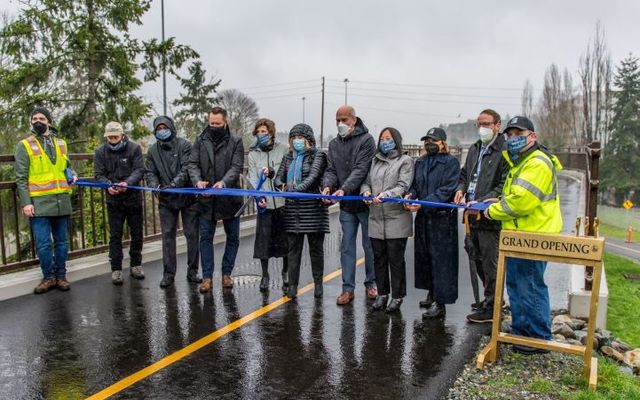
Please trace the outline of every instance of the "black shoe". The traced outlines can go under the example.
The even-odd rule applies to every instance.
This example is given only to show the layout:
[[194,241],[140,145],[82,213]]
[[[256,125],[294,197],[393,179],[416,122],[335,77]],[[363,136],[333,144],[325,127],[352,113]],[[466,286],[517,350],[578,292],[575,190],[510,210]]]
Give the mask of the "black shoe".
[[378,295],[372,306],[372,309],[377,311],[382,309],[386,307],[387,306],[388,296],[386,295]]
[[259,289],[261,292],[265,292],[269,290],[270,282],[270,280],[268,276],[263,276],[261,279],[260,286],[259,284]]
[[425,300],[420,301],[419,303],[419,307],[424,308],[431,308],[434,303],[434,301],[431,292],[429,292]]
[[323,295],[323,283],[321,282],[314,284],[314,297],[317,298],[321,298]]
[[476,312],[471,314],[466,317],[469,322],[476,323],[491,323],[493,315],[492,311],[487,308],[482,308]]
[[187,281],[193,283],[202,283],[203,279],[199,276],[198,276],[197,272],[193,271],[189,271],[187,274]]
[[161,281],[160,283],[160,287],[162,288],[166,288],[174,284],[174,277],[170,275],[165,275]]
[[430,308],[422,314],[423,319],[435,319],[444,318],[446,314],[446,310],[445,306],[440,304],[436,302],[434,302]]
[[477,311],[483,308],[484,308],[485,305],[484,300],[479,302],[473,303],[471,305],[471,310],[473,311]]
[[393,313],[398,312],[400,311],[400,307],[403,301],[402,298],[392,298],[386,309],[387,314],[388,313]]
[[284,272],[283,270],[282,275],[282,289],[285,294],[286,294],[289,286],[288,272]]
[[548,351],[550,350],[535,348],[531,347],[522,345],[514,345],[512,346],[513,352],[525,355],[545,354],[550,352]]
[[297,286],[295,285],[290,285],[287,292],[287,297],[289,297],[291,299],[295,299],[297,296]]

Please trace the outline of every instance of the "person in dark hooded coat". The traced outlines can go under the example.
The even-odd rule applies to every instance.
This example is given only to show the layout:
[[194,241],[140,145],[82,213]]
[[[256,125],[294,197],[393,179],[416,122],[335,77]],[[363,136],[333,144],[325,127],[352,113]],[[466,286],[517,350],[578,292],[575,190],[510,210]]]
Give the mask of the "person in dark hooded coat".
[[[428,290],[427,299],[420,302],[420,306],[428,308],[422,318],[441,318],[445,316],[445,304],[454,304],[458,296],[458,241],[457,208],[445,208],[423,207],[418,205],[406,206],[410,211],[416,211],[414,240],[415,288]],[[412,186],[407,197],[432,202],[448,203],[453,201],[460,173],[460,163],[456,158],[449,154],[445,131],[440,128],[432,128],[421,140],[425,141],[426,154],[415,161],[415,172]]]
[[[162,234],[164,272],[160,286],[164,288],[173,285],[176,272],[177,259],[176,254],[176,238],[178,218],[182,218],[183,232],[187,242],[187,281],[199,284],[203,280],[198,276],[199,250],[198,209],[194,196],[179,194],[159,193],[159,212]],[[148,150],[145,165],[147,186],[158,188],[172,188],[193,187],[188,172],[188,165],[192,145],[187,139],[178,137],[173,120],[167,116],[159,116],[153,121],[154,135],[157,140]]]
[[[214,107],[208,114],[209,124],[196,139],[192,148],[189,165],[189,174],[192,181],[199,188],[240,188],[239,178],[244,166],[244,152],[242,139],[231,134],[227,122],[227,111],[220,107]],[[212,290],[212,279],[214,264],[213,242],[217,221],[222,220],[226,236],[225,250],[222,262],[222,288],[233,288],[233,282],[231,275],[239,247],[240,220],[235,215],[242,205],[242,197],[234,196],[200,196],[198,200],[200,216],[200,252],[203,275],[203,281],[199,288],[201,294]]]
[[[289,286],[287,295],[291,298],[296,298],[305,234],[308,242],[311,262],[312,274],[315,286],[314,294],[316,298],[321,297],[323,293],[322,281],[324,268],[324,235],[330,232],[329,227],[328,209],[320,199],[297,199],[287,198],[285,203],[284,224],[288,242],[288,260]],[[290,152],[284,156],[277,173],[275,184],[285,191],[294,192],[319,193],[321,189],[323,174],[327,165],[327,157],[322,151],[317,149],[314,134],[312,128],[305,124],[297,124],[291,129],[289,136]]]

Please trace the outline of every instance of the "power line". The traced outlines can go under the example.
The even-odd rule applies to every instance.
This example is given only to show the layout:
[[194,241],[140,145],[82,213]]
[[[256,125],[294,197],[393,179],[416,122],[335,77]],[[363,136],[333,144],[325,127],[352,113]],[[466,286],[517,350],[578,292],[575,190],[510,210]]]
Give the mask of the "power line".
[[[369,88],[353,87],[353,86],[349,88],[352,90],[370,91],[386,93],[408,94],[430,96],[447,96],[460,97],[483,98],[489,98],[512,99],[520,99],[520,96],[500,96],[484,95],[480,95],[453,93],[444,93],[422,92],[411,91],[395,90],[376,88]],[[341,89],[343,88],[337,85],[327,85],[328,88]]]
[[280,86],[292,85],[297,84],[313,82],[318,82],[318,79],[311,79],[307,80],[295,81],[276,83],[264,85],[247,87],[241,88],[237,88],[237,90],[244,90],[255,89],[271,87]]
[[[362,109],[376,111],[407,114],[423,116],[427,117],[450,118],[452,119],[459,118],[459,116],[446,115],[442,114],[432,114],[413,111],[401,110],[396,109],[380,108],[365,106],[358,106],[354,108],[358,109],[356,110]],[[333,103],[325,103],[328,105],[337,106],[338,108],[342,104]]]
[[320,92],[301,92],[299,93],[291,93],[279,95],[262,97],[252,97],[252,99],[257,100],[261,100],[272,99],[290,97],[311,96],[320,94]]
[[288,88],[281,88],[275,89],[261,90],[256,92],[252,91],[243,92],[249,95],[257,95],[268,94],[276,92],[298,91],[303,90],[307,90],[316,89],[320,92],[321,87],[317,85],[306,85],[308,86],[303,86]]
[[[505,103],[483,102],[485,103],[475,102],[457,101],[444,99],[442,100],[419,98],[398,97],[390,96],[386,96],[363,94],[351,94],[354,96],[360,97],[388,99],[392,100],[411,101],[431,102],[438,103],[466,104],[488,106],[486,105],[501,106],[520,106],[520,104],[512,103]],[[342,96],[344,93],[332,92],[325,92],[328,94],[334,95],[338,95]]]
[[[522,91],[522,88],[511,88],[489,87],[464,86],[448,85],[434,85],[418,83],[398,83],[377,81],[366,81],[350,80],[350,83],[355,83],[375,85],[390,86],[412,86],[432,88],[455,89],[485,90],[489,90],[516,91]],[[332,79],[328,79],[329,81],[342,83],[344,80]]]

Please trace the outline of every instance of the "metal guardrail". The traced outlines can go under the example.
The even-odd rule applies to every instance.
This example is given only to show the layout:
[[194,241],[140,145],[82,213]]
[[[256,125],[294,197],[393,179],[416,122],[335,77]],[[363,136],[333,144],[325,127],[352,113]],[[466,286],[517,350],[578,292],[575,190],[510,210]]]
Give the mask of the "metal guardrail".
[[[69,260],[107,251],[108,247],[108,224],[106,212],[106,201],[104,191],[100,189],[81,187],[74,187],[71,197],[73,211],[71,217],[69,227]],[[5,181],[0,183],[0,273],[30,268],[38,264],[34,246],[33,236],[28,219],[22,215],[15,181]],[[161,235],[159,215],[156,204],[158,200],[149,192],[143,192],[143,215],[144,219],[143,232],[145,242],[160,239]],[[93,178],[93,153],[84,153],[80,154],[69,154],[72,165],[82,179]],[[0,167],[15,163],[13,155],[0,155]],[[255,204],[250,203],[241,218],[252,218],[256,213]],[[124,246],[129,244],[128,231],[125,230]],[[179,224],[179,234],[183,230]]]

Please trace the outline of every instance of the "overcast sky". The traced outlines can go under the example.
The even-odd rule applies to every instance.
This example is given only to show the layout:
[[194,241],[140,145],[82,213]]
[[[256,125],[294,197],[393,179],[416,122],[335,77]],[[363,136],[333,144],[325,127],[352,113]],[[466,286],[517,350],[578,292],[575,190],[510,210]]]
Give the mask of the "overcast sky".
[[[522,86],[527,78],[532,81],[536,94],[540,92],[545,69],[553,62],[572,71],[576,85],[578,63],[598,19],[603,23],[614,66],[628,54],[640,55],[640,0],[505,1],[501,0],[467,1],[412,0],[408,1],[273,1],[165,0],[166,36],[176,36],[178,42],[191,45],[201,55],[204,66],[211,75],[222,80],[221,89],[238,88],[252,96],[258,104],[261,116],[272,118],[280,131],[302,121],[303,95],[305,98],[306,120],[319,136],[321,100],[320,89],[321,77],[326,76],[325,135],[335,133],[335,109],[344,102],[344,79],[348,78],[348,101],[375,135],[385,126],[397,127],[409,142],[415,142],[429,127],[474,118],[482,108],[492,107],[502,114],[519,114]],[[142,26],[133,28],[134,35],[141,38],[160,36],[160,1],[155,1]],[[161,111],[162,85],[154,83],[144,85],[142,94]],[[181,88],[169,78],[168,97],[173,101]],[[0,0],[1,8],[10,10],[18,5],[17,0]]]

